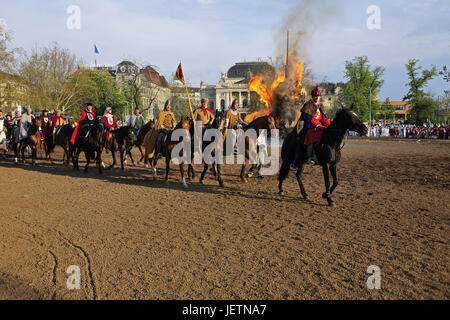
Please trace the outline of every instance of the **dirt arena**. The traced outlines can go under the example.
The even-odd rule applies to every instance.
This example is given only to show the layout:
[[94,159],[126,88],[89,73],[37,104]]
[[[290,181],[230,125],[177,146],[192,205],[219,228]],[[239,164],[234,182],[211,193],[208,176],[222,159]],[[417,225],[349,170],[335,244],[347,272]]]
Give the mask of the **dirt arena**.
[[[307,167],[304,179],[311,200],[301,200],[293,171],[285,184],[286,196],[277,195],[277,177],[252,178],[247,185],[239,182],[239,166],[224,167],[224,188],[220,188],[210,173],[203,186],[193,181],[186,192],[179,182],[179,174],[174,165],[168,186],[162,181],[163,163],[159,165],[159,180],[154,183],[148,170],[142,167],[132,168],[123,173],[119,169],[107,170],[100,176],[92,165],[89,173],[75,172],[68,166],[41,161],[37,169],[28,164],[13,165],[11,158],[0,161],[0,299],[449,299],[450,171],[450,141],[427,141],[349,139],[343,151],[343,159],[338,171],[340,183],[334,196],[336,207],[330,209],[321,198],[324,188],[321,167]],[[75,264],[81,268],[81,290],[68,290],[66,268]],[[367,268],[372,265],[381,267],[381,290],[367,289]],[[109,154],[103,156],[106,164],[112,162]],[[55,156],[59,160],[63,157],[59,151]]]

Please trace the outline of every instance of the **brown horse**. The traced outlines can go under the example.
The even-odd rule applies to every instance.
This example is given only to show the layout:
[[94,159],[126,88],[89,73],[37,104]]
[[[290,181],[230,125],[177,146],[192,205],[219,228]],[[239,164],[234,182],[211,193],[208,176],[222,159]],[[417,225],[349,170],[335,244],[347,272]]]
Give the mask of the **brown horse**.
[[28,136],[20,142],[19,150],[21,151],[23,164],[25,161],[25,150],[27,146],[31,148],[32,154],[32,165],[37,166],[38,163],[37,158],[37,149],[42,149],[41,142],[41,135],[39,129],[42,123],[39,117],[37,117],[32,120],[32,124],[28,130]]
[[[165,181],[168,182],[168,177],[170,169],[171,154],[173,149],[180,141],[172,141],[172,134],[175,130],[180,129],[184,129],[186,132],[186,137],[189,138],[190,136],[189,132],[190,128],[190,120],[186,117],[182,117],[180,121],[177,125],[174,130],[170,131],[162,145],[162,154],[166,161],[166,170]],[[145,152],[144,159],[146,167],[148,162],[150,164],[155,182],[157,178],[156,167],[158,158],[157,157],[157,150],[154,150],[153,154],[150,158],[148,150],[149,146],[145,145]],[[183,185],[187,189],[187,184],[184,175],[184,164],[180,162],[179,166]],[[151,132],[147,133],[150,134]]]
[[[137,135],[137,139],[135,143],[134,143],[138,148],[141,154],[141,159],[136,163],[139,164],[144,160],[145,153],[144,150],[144,140],[145,136],[150,130],[154,128],[155,124],[155,120],[150,120],[149,122],[142,127]],[[134,161],[131,154],[131,150],[127,150],[127,154],[129,155],[133,165],[134,167]]]
[[[272,115],[256,118],[255,120],[243,128],[244,132],[245,132],[251,129],[255,130],[257,134],[260,134],[260,130],[269,130],[278,128],[279,119],[275,119]],[[252,139],[251,140],[249,136],[245,136],[245,157],[244,162],[241,169],[240,177],[243,182],[248,182],[248,176],[245,172],[246,167],[250,160],[253,162],[256,162],[253,155],[256,155],[257,146],[256,145],[256,140]],[[253,164],[252,166],[254,167],[257,165]]]

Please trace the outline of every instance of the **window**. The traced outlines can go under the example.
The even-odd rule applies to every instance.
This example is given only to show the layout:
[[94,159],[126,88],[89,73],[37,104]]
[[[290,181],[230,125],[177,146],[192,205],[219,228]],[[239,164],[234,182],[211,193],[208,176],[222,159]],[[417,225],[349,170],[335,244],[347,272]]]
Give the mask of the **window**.
[[221,109],[222,110],[226,109],[225,108],[225,101],[223,98],[220,103]]

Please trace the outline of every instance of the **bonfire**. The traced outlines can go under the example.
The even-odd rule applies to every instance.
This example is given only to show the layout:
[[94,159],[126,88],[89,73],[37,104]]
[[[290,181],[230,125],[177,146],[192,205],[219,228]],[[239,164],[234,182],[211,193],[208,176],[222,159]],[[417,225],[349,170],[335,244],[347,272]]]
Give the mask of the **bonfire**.
[[295,56],[291,55],[287,58],[285,55],[285,67],[278,71],[275,79],[270,83],[271,79],[267,79],[264,75],[260,74],[253,77],[249,83],[249,90],[257,93],[261,102],[264,104],[265,108],[256,112],[250,114],[245,117],[245,122],[251,122],[257,118],[269,115],[274,116],[286,121],[297,121],[300,114],[299,110],[294,107],[298,102],[305,99],[306,95],[306,91],[302,84],[303,78],[304,68],[302,60],[297,60]]

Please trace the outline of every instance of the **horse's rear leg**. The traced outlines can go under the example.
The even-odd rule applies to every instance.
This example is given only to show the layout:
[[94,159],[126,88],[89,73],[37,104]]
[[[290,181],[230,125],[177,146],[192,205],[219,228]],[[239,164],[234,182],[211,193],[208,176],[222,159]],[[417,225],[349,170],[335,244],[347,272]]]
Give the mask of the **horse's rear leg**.
[[208,164],[204,163],[204,168],[201,174],[199,182],[202,184],[203,184],[203,181],[206,173],[208,169]]
[[166,170],[165,181],[168,182],[168,178],[170,169],[170,156],[168,156],[164,159],[166,159]]
[[245,171],[248,160],[246,158],[243,165],[242,163],[242,166],[240,176],[241,180],[246,183],[248,182],[248,179],[245,174]]
[[[146,159],[146,155],[145,153],[142,145],[138,146],[138,148],[141,154],[141,157],[140,160],[136,163],[139,164],[143,161],[141,160],[145,160]],[[145,163],[147,163],[146,160]]]
[[288,162],[283,162],[281,167],[278,179],[279,181],[278,187],[279,189],[279,193],[280,195],[284,195],[285,193],[283,190],[283,183],[284,181],[287,177],[289,173],[290,169],[290,163]]
[[301,177],[301,175],[303,171],[303,164],[302,162],[299,166],[299,167],[296,174],[297,181],[299,185],[301,192],[302,195],[305,200],[308,198],[308,195],[305,190]]
[[330,195],[333,194],[334,191],[338,185],[337,171],[336,164],[331,164],[329,169],[333,180],[333,185],[331,187],[330,191]]
[[[132,156],[131,150],[127,150],[126,153],[130,158],[131,162],[133,167],[137,166],[136,165]],[[126,163],[126,158],[125,161]]]
[[97,151],[97,155],[96,160],[98,167],[99,174],[102,174],[102,166],[101,151]]
[[326,191],[325,192],[322,196],[323,199],[326,199],[329,205],[330,206],[334,206],[334,203],[332,199],[331,198],[330,190],[329,171],[328,165],[326,163],[322,165],[322,167],[324,179]]
[[195,177],[195,171],[191,163],[190,165],[189,163],[188,168],[188,176],[189,180],[193,180]]

